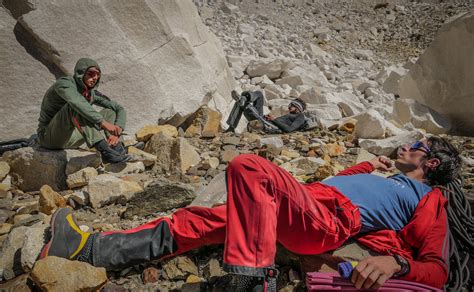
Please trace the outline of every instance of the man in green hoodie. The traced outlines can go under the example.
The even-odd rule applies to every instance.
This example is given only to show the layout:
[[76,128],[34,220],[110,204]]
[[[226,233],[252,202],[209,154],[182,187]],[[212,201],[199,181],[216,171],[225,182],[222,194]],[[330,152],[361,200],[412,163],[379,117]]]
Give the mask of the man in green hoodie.
[[[129,161],[130,157],[120,141],[120,135],[125,127],[126,113],[123,107],[97,91],[102,71],[96,61],[86,58],[80,58],[76,64],[73,76],[59,78],[48,90],[43,98],[37,131],[40,146],[50,149],[61,149],[78,147],[85,142],[90,147],[95,147],[101,154],[104,161],[114,163]],[[93,104],[105,108],[99,112],[94,109]]]

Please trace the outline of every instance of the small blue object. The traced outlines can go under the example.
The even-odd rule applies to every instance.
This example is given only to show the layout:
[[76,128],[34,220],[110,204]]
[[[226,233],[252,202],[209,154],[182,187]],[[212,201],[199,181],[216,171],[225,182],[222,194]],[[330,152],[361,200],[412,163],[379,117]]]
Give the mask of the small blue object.
[[338,271],[341,277],[345,279],[349,279],[351,276],[352,272],[354,268],[357,264],[357,262],[345,261],[346,262],[339,263],[338,266]]

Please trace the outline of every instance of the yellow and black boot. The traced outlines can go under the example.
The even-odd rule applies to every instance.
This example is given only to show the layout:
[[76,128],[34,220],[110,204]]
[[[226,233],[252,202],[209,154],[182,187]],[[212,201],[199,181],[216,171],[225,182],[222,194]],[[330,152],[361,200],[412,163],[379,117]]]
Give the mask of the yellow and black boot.
[[55,256],[72,260],[77,260],[87,262],[92,264],[92,253],[95,234],[92,234],[81,230],[73,217],[71,209],[67,208],[61,208],[54,213],[51,220],[51,239],[42,250],[40,257],[41,258],[48,256]]

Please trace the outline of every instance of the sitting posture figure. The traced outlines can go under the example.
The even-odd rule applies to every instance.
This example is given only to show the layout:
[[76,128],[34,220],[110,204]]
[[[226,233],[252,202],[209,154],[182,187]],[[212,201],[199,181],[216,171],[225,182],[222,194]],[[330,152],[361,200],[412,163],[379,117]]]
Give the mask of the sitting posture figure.
[[[101,75],[101,70],[99,66],[94,60],[83,58],[76,63],[73,76],[59,78],[47,91],[42,102],[37,133],[40,146],[50,149],[61,149],[78,147],[85,142],[89,147],[95,147],[101,154],[105,162],[123,162],[130,159],[120,140],[120,135],[125,127],[126,115],[124,108],[104,95],[97,91]],[[101,112],[97,112],[92,105],[97,105],[104,108]]]
[[232,275],[231,286],[238,291],[250,291],[254,288],[265,287],[274,291],[277,272],[274,265],[277,241],[293,253],[310,255],[323,253],[338,248],[352,237],[381,255],[367,258],[359,262],[352,275],[352,280],[357,288],[379,288],[388,278],[395,277],[441,288],[447,282],[448,268],[448,238],[446,200],[436,185],[445,183],[457,176],[460,166],[460,158],[456,149],[442,138],[432,137],[401,147],[394,166],[402,173],[385,178],[370,173],[376,169],[384,171],[394,168],[390,159],[382,156],[356,165],[321,183],[301,184],[287,172],[270,161],[252,154],[241,155],[230,162],[226,172],[228,193],[227,204],[211,208],[195,206],[179,209],[170,218],[162,217],[131,230],[96,233],[82,232],[75,222],[69,209],[59,209],[52,217],[52,238],[42,251],[41,257],[50,255],[79,260],[112,270],[176,255],[210,244],[224,244],[224,269]]
[[240,96],[234,91],[232,91],[232,96],[236,101],[230,115],[227,120],[229,127],[226,131],[234,131],[238,124],[243,113],[248,121],[260,120],[263,123],[264,129],[274,132],[281,132],[288,133],[304,129],[307,125],[306,119],[303,112],[306,110],[306,104],[303,100],[296,98],[289,103],[288,108],[289,113],[283,116],[277,118],[271,115],[263,116],[263,110],[264,98],[262,93],[258,91],[251,92],[247,91],[243,92]]

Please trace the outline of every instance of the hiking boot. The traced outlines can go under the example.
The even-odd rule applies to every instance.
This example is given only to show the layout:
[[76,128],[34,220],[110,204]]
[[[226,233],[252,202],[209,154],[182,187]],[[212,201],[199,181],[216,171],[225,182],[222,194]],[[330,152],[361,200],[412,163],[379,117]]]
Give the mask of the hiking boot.
[[51,239],[44,247],[40,255],[40,259],[41,259],[47,256],[55,256],[72,260],[77,260],[92,263],[92,256],[93,244],[95,235],[81,230],[72,215],[71,209],[67,208],[61,208],[54,213],[51,220]]
[[126,148],[124,146],[122,142],[118,142],[120,143],[116,143],[118,144],[114,146],[111,146],[112,149],[118,153],[122,155],[126,155],[128,152]]
[[231,92],[231,96],[235,101],[239,101],[241,97],[236,90],[232,90]]
[[[229,274],[225,276],[228,279],[222,279],[219,281],[226,283],[222,286],[224,286],[226,290],[234,292],[244,292],[248,291],[259,292],[277,292],[277,282],[278,270],[274,268],[268,268],[265,277],[259,277],[251,276],[236,274]],[[216,284],[220,287],[222,285]]]
[[93,145],[101,154],[102,158],[102,160],[106,163],[116,163],[125,162],[129,161],[132,157],[129,155],[120,153],[116,151],[110,147],[106,140],[102,140]]

